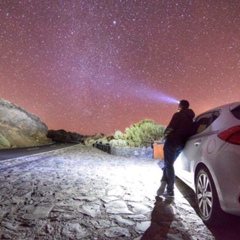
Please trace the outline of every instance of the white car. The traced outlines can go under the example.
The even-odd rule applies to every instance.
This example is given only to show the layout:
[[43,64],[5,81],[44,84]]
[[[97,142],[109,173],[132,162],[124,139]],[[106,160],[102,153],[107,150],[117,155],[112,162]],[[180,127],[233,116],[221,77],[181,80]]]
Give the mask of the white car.
[[236,102],[217,107],[205,112],[197,116],[194,121],[196,128],[193,136],[189,138],[182,152],[175,162],[175,175],[183,181],[195,191],[197,204],[199,209],[200,216],[205,224],[214,225],[222,224],[228,214],[231,214],[240,216],[240,102]]

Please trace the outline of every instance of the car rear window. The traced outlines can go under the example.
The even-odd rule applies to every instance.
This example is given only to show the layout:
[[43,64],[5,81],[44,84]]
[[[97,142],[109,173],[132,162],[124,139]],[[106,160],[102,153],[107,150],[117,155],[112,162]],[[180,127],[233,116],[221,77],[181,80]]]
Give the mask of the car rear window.
[[240,105],[238,106],[232,110],[231,111],[234,116],[235,117],[240,120]]

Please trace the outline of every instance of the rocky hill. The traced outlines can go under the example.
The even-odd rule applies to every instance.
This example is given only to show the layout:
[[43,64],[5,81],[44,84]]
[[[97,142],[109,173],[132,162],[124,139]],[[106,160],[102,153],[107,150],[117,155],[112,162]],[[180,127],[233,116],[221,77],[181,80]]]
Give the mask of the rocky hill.
[[29,146],[33,146],[38,145],[47,144],[53,141],[47,137],[48,131],[48,127],[42,122],[41,122],[40,118],[28,112],[22,108],[10,102],[0,98],[0,148],[8,148]]
[[57,142],[74,143],[85,143],[85,139],[89,136],[82,135],[75,132],[70,132],[63,129],[58,129],[60,130],[48,130],[48,132],[47,137],[51,139],[53,140],[51,141]]

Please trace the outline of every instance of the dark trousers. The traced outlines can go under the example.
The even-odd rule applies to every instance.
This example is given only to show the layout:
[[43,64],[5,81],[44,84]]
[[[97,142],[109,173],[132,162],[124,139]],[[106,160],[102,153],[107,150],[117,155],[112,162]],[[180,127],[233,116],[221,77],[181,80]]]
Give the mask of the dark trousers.
[[166,140],[163,150],[164,152],[164,162],[163,175],[161,181],[165,181],[167,184],[167,191],[173,191],[174,187],[175,175],[174,167],[174,163],[176,159],[179,155],[183,149],[184,146],[185,145],[178,142],[169,140]]

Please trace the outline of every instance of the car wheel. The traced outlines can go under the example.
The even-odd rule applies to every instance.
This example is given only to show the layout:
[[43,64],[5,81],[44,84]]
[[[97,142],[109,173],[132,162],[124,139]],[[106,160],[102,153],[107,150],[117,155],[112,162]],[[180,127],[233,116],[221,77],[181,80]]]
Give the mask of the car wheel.
[[205,169],[201,169],[198,173],[196,179],[195,188],[196,186],[196,199],[199,211],[199,214],[205,224],[212,225],[218,225],[223,223],[224,216],[224,212],[221,209],[215,186],[213,182],[212,178],[209,172]]

